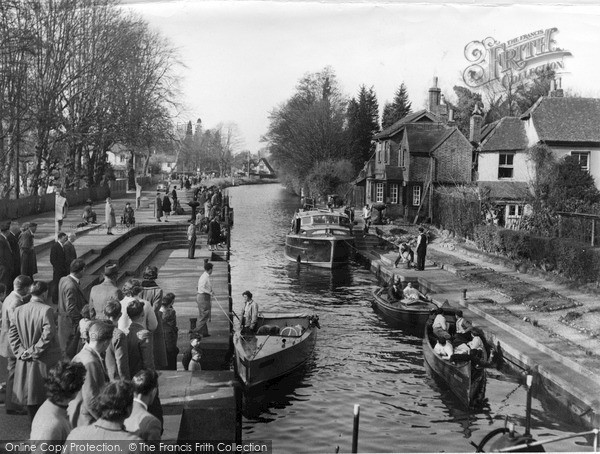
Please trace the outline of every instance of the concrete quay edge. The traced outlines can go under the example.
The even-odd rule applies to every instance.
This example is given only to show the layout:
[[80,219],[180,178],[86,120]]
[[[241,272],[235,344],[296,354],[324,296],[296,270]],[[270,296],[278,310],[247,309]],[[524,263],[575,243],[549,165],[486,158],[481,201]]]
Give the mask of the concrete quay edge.
[[[497,334],[493,336],[501,345],[504,354],[513,357],[516,361],[510,361],[514,366],[524,369],[535,369],[546,388],[550,390],[550,395],[555,398],[560,394],[558,402],[567,408],[575,417],[591,426],[597,426],[600,421],[600,402],[594,397],[600,388],[600,378],[591,370],[564,356],[494,316],[487,313],[464,299],[461,291],[449,290],[438,296],[437,304],[441,304],[444,299],[448,299],[492,324],[500,331],[508,333],[507,337],[516,337],[521,342],[546,355],[560,365],[558,370],[566,368],[580,375],[587,383],[564,376],[557,372],[557,367],[537,362],[532,353],[528,354]],[[394,275],[400,275],[402,280],[422,282],[425,286],[429,284],[427,274],[407,277],[402,268],[394,268],[393,262],[390,258],[378,253],[372,255],[368,249],[357,251],[369,264],[369,269],[379,277],[383,274],[387,276]],[[429,268],[435,266],[437,270],[444,271],[454,276],[455,282],[462,281],[457,275],[458,267],[450,266],[439,266],[428,259],[426,263]],[[459,287],[474,287],[472,282]]]

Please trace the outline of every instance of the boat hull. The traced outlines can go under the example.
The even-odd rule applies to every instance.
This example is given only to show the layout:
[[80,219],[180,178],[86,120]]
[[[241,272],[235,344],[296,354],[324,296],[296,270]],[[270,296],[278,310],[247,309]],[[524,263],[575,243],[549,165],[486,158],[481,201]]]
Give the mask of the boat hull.
[[259,321],[259,326],[266,325],[271,326],[275,325],[281,328],[294,326],[300,324],[305,325],[305,331],[299,336],[291,336],[279,334],[251,335],[242,336],[239,332],[234,335],[234,342],[236,369],[238,376],[244,385],[249,388],[274,380],[288,374],[306,363],[313,353],[317,338],[317,328],[303,321],[301,317],[279,318],[264,318]]
[[289,234],[286,236],[285,251],[285,255],[288,260],[309,265],[327,268],[332,268],[342,266],[349,262],[353,248],[354,239],[350,236],[338,237],[333,236],[325,237],[310,237],[294,234]]
[[383,294],[381,287],[372,291],[373,301],[372,305],[375,311],[379,312],[388,323],[397,326],[405,328],[417,333],[420,335],[428,320],[430,315],[430,311],[438,307],[434,302],[421,302],[414,304],[407,305],[401,301],[395,302],[390,302],[385,294]]
[[448,386],[450,390],[465,407],[468,408],[479,405],[483,402],[485,396],[486,378],[486,373],[485,368],[479,368],[475,369],[472,365],[471,361],[452,361],[442,358],[434,352],[434,346],[435,342],[429,331],[430,325],[426,326],[423,338],[423,349],[424,361],[427,367]]

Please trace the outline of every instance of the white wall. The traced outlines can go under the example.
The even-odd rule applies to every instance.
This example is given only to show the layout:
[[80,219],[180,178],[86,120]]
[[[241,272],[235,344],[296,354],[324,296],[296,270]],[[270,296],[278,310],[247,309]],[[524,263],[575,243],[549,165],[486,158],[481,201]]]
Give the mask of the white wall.
[[513,167],[513,179],[498,179],[499,157],[499,153],[480,153],[478,156],[478,167],[479,181],[513,181],[530,182],[533,174],[530,162],[525,152],[518,152],[514,154]]

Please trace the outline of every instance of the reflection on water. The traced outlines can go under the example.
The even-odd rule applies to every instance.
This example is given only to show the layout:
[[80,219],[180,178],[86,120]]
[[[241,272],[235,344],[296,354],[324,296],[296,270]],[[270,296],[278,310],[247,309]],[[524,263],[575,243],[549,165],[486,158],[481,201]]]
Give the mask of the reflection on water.
[[[283,255],[284,237],[299,199],[288,194],[278,185],[235,187],[229,190],[235,211],[235,225],[232,234],[232,281],[235,311],[239,314],[243,307],[241,292],[251,290],[262,311],[302,311],[319,313],[321,326],[314,356],[308,364],[287,377],[246,394],[243,407],[243,440],[273,439],[273,450],[280,453],[319,452],[351,452],[353,404],[361,404],[359,452],[474,452],[471,441],[478,443],[488,431],[503,425],[505,416],[524,427],[526,389],[514,378],[490,370],[487,388],[489,408],[471,412],[461,409],[450,391],[427,376],[423,363],[420,334],[407,332],[386,323],[371,307],[371,291],[377,280],[372,274],[355,264],[335,271],[313,268],[287,261]],[[556,412],[547,411],[534,397],[532,419],[533,436],[558,435],[580,429],[556,418]],[[581,445],[582,440],[569,440],[551,446],[552,451],[591,451],[590,445]]]

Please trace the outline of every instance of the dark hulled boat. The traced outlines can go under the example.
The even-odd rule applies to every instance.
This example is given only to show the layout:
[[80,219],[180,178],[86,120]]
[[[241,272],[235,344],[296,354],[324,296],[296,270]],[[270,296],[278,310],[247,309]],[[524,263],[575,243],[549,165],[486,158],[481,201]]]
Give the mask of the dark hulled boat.
[[[433,316],[426,324],[423,339],[423,353],[426,366],[447,385],[450,390],[460,401],[467,408],[474,407],[482,405],[485,399],[486,380],[487,378],[485,367],[480,364],[485,362],[487,358],[484,349],[483,356],[480,362],[475,362],[469,359],[454,360],[444,359],[433,351],[437,340],[432,331]],[[451,326],[453,326],[456,320],[453,309],[449,308],[444,308],[444,315]]]
[[381,314],[388,323],[410,329],[413,331],[421,333],[430,315],[432,309],[439,307],[433,302],[422,301],[404,300],[391,301],[385,289],[379,287],[374,289],[372,293],[373,297],[372,307]]
[[321,267],[331,268],[347,264],[352,253],[354,242],[354,237],[352,233],[351,222],[347,214],[337,211],[311,209],[307,211],[302,211],[295,214],[290,232],[286,235],[285,248],[285,255],[289,260]]

